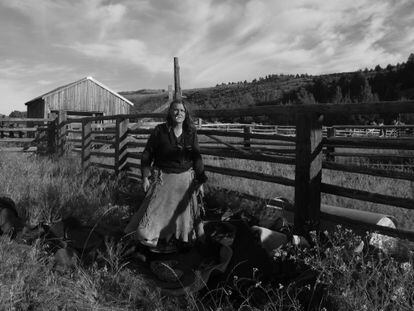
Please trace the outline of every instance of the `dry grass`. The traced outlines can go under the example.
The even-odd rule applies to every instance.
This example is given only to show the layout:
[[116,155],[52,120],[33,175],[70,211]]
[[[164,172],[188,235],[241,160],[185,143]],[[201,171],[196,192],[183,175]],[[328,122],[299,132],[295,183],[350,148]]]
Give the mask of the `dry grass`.
[[[317,282],[294,284],[287,282],[280,284],[262,284],[253,273],[248,288],[240,289],[235,282],[211,292],[211,299],[207,302],[197,295],[189,295],[179,298],[166,297],[140,274],[139,270],[133,270],[124,265],[117,249],[107,250],[106,265],[83,267],[64,273],[54,271],[50,254],[46,253],[38,242],[32,246],[19,245],[4,236],[0,238],[0,310],[217,310],[306,310],[302,297],[318,297],[320,304],[314,305],[314,310],[325,310],[322,305],[331,305],[333,310],[380,310],[383,306],[388,310],[411,310],[413,305],[414,274],[411,261],[402,264],[390,259],[379,261],[369,253],[353,253],[353,248],[361,243],[361,238],[353,236],[351,232],[340,230],[331,239],[329,246],[317,244],[316,248],[306,251],[294,248],[282,249],[275,252],[275,262],[282,265],[306,267],[316,275]],[[20,154],[0,154],[0,195],[9,196],[17,203],[19,211],[28,222],[52,221],[66,215],[74,215],[89,223],[101,221],[105,218],[111,218],[120,225],[120,219],[126,216],[125,207],[116,204],[116,192],[124,185],[122,180],[103,172],[92,170],[85,175],[81,174],[78,159],[50,159]],[[277,186],[264,183],[258,187],[256,182],[241,184],[214,174],[210,179],[210,183],[221,183],[225,186],[266,197],[281,196],[289,197],[289,190],[280,190]],[[291,177],[293,170],[284,166],[262,165],[260,171]],[[238,161],[231,164],[238,168],[257,169],[249,162]],[[351,182],[364,183],[362,178]],[[258,303],[256,292],[261,298]],[[396,185],[394,191],[401,191]],[[378,187],[372,182],[371,187]]]

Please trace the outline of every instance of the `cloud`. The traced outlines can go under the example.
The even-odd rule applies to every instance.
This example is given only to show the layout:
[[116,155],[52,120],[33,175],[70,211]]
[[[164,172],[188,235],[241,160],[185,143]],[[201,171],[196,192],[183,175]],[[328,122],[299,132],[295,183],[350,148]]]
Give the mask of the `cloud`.
[[100,58],[108,62],[122,62],[126,64],[133,65],[146,68],[149,72],[159,72],[167,70],[170,64],[167,60],[155,52],[151,53],[144,42],[134,39],[126,39],[124,40],[116,40],[105,43],[83,43],[77,42],[74,44],[69,46],[63,45],[56,45],[62,48],[67,48],[92,58]]
[[[331,0],[327,1],[309,0],[276,1],[272,0],[179,0],[120,0],[116,1],[98,0],[50,1],[2,0],[0,4],[0,40],[0,79],[17,87],[20,82],[25,93],[27,85],[36,86],[36,90],[47,90],[47,86],[56,87],[91,74],[109,86],[123,90],[145,88],[164,88],[172,82],[173,57],[177,55],[180,59],[182,88],[210,86],[221,82],[251,80],[260,76],[276,73],[305,73],[314,74],[354,70],[406,61],[414,45],[414,2],[410,0],[391,1],[385,0]],[[27,90],[27,96],[33,94]]]

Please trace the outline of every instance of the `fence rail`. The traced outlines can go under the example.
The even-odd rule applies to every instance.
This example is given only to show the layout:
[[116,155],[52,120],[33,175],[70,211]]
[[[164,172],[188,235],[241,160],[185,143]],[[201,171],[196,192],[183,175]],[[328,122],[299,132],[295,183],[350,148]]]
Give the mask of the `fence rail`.
[[53,152],[55,138],[56,120],[52,118],[48,119],[30,118],[18,118],[2,117],[0,120],[0,150],[7,151],[30,151],[49,152]]

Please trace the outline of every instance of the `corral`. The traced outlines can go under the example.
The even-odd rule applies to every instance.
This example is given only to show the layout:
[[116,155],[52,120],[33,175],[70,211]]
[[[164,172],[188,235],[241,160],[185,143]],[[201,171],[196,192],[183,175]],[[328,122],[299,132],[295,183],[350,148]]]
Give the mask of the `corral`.
[[[412,194],[397,193],[393,195],[382,191],[375,193],[354,182],[354,188],[330,183],[326,179],[330,172],[339,172],[351,175],[366,175],[378,185],[384,178],[394,181],[398,186],[400,182],[407,183],[410,190],[414,174],[409,170],[404,171],[376,166],[338,163],[339,156],[328,159],[325,154],[330,151],[328,147],[352,147],[359,151],[360,147],[387,150],[387,148],[400,149],[409,153],[412,148],[411,137],[329,137],[324,135],[320,106],[292,106],[287,113],[296,113],[298,122],[294,128],[290,128],[290,134],[274,133],[274,129],[269,133],[255,133],[255,128],[240,131],[231,131],[208,129],[199,123],[198,133],[211,184],[239,190],[238,195],[253,200],[262,200],[270,206],[279,207],[280,200],[270,200],[274,196],[288,197],[278,185],[293,190],[293,195],[289,198],[296,206],[286,204],[282,206],[294,210],[296,214],[304,217],[294,218],[296,228],[314,229],[327,220],[348,225],[361,231],[372,230],[405,239],[413,239],[413,231],[378,226],[371,216],[356,219],[340,209],[331,209],[322,203],[325,194],[359,199],[364,204],[383,204],[395,206],[403,211],[411,211],[413,201]],[[119,175],[128,175],[130,179],[139,179],[139,154],[152,127],[136,121],[143,118],[163,118],[164,114],[123,115],[74,119],[69,116],[64,121],[54,120],[50,124],[50,135],[49,152],[55,152],[82,165],[84,178],[70,186],[78,189],[65,194],[65,198],[56,197],[60,183],[51,182],[44,194],[67,208],[71,206],[72,196],[79,197],[82,193],[90,191],[93,197],[94,206],[99,210],[99,203],[110,195],[107,187],[96,186],[96,179],[103,179],[91,166],[103,168]],[[218,114],[233,114],[282,113],[282,107],[273,106],[264,108],[234,111],[195,111],[194,114],[205,119]],[[393,108],[403,111],[412,111],[412,102],[398,102],[387,106],[383,103],[369,104],[370,108],[386,111]],[[265,192],[255,193],[247,189],[244,194],[239,192],[243,187],[243,181],[250,181],[260,189],[264,183],[274,190],[271,197]],[[63,169],[45,162],[53,170],[47,174],[48,178],[66,176],[71,168]],[[40,213],[49,213],[50,217],[57,214],[53,205],[36,210]],[[95,211],[73,206],[74,209],[86,216]],[[67,129],[68,124],[81,122],[81,130]],[[361,239],[348,243],[351,250],[357,250]],[[112,266],[119,271],[130,274],[130,270],[123,270],[118,266]],[[92,180],[94,186],[83,189]],[[232,179],[220,180],[221,176],[227,176]],[[278,280],[284,284],[289,284],[289,288],[294,289],[290,283]],[[285,256],[275,252],[276,258]],[[286,262],[281,259],[281,270]],[[312,293],[319,297],[315,287]],[[358,261],[358,254],[351,257]],[[304,113],[298,109],[309,110]],[[131,281],[137,277],[129,276]],[[322,271],[328,267],[321,266]],[[306,121],[309,113],[310,121]],[[283,284],[279,290],[283,290]]]
[[[281,107],[275,106],[234,110],[194,111],[195,117],[206,118],[220,116],[238,116],[270,114],[295,114],[297,118],[296,135],[270,134],[228,131],[199,128],[198,135],[211,138],[208,140],[200,138],[203,154],[210,157],[231,158],[270,163],[274,165],[294,165],[295,179],[272,175],[265,172],[257,172],[220,166],[206,165],[209,172],[279,184],[294,188],[296,218],[295,223],[298,228],[306,224],[311,228],[315,227],[325,215],[321,211],[321,193],[350,198],[378,204],[384,204],[410,210],[414,207],[414,198],[393,196],[381,193],[373,193],[364,189],[355,189],[322,182],[322,174],[328,170],[388,178],[412,182],[414,178],[412,172],[349,164],[337,163],[331,157],[357,156],[382,158],[399,157],[398,155],[332,152],[332,148],[362,148],[375,150],[404,150],[408,152],[414,148],[412,137],[342,137],[332,136],[322,137],[323,114],[348,113],[368,113],[374,111],[378,113],[397,112],[412,112],[414,108],[412,101],[405,102],[384,102],[365,104],[361,103],[343,106],[325,105],[308,105]],[[164,114],[150,113],[137,115],[122,115],[82,119],[82,132],[77,132],[80,138],[69,140],[82,148],[74,148],[80,152],[84,170],[91,165],[112,170],[117,173],[126,169],[132,178],[139,178],[139,149],[144,146],[143,138],[150,133],[150,129],[142,128],[132,121],[142,118],[162,118]],[[365,223],[364,228],[371,229],[396,236],[413,239],[413,233],[405,230],[396,230]],[[218,137],[240,139],[244,147],[239,147],[232,141],[216,138]],[[64,125],[73,121],[69,120],[60,126],[60,137],[64,137]],[[413,154],[405,154],[400,157],[410,160]],[[350,220],[340,218],[338,222],[350,222]],[[263,144],[255,145],[257,140],[265,141]],[[280,146],[267,146],[270,142]],[[324,157],[323,153],[328,153],[328,157]],[[216,145],[224,145],[225,149]]]

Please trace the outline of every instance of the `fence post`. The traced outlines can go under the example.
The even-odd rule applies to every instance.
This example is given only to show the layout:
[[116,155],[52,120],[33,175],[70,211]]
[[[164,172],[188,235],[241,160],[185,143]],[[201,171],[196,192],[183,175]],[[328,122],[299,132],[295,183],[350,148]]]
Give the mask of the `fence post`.
[[[4,138],[4,136],[5,136],[3,131],[2,130],[4,126],[5,128],[5,124],[4,122],[0,122],[0,138]],[[5,118],[5,116],[1,116],[3,117],[0,117],[1,118]]]
[[56,130],[57,138],[56,142],[57,146],[57,150],[59,155],[63,155],[64,153],[66,141],[66,135],[67,135],[65,122],[67,119],[67,115],[66,111],[60,111],[58,112],[57,123],[58,121],[57,128],[57,132]]
[[299,234],[305,234],[311,230],[317,229],[319,224],[321,197],[322,149],[322,116],[317,114],[298,113],[296,117],[296,141],[295,194],[295,203],[294,230]]
[[244,149],[246,149],[250,150],[251,145],[250,140],[250,134],[252,133],[252,129],[251,126],[244,126]]
[[[335,152],[335,148],[334,146],[330,146],[328,145],[326,149],[327,151],[326,156],[326,160],[334,162],[335,160],[335,156],[332,154]],[[327,127],[327,138],[335,137],[335,128],[333,127]]]
[[85,172],[87,168],[88,168],[90,164],[91,150],[92,130],[92,122],[90,121],[82,121],[82,151],[81,155],[82,163],[82,171]]
[[48,122],[47,131],[47,152],[48,154],[52,154],[56,153],[56,149],[57,133],[57,124],[58,120],[57,117],[53,120]]
[[117,118],[116,120],[116,124],[115,147],[115,157],[114,162],[115,174],[118,174],[121,169],[123,165],[126,161],[128,156],[127,147],[127,137],[128,133],[129,119],[125,119]]

